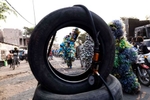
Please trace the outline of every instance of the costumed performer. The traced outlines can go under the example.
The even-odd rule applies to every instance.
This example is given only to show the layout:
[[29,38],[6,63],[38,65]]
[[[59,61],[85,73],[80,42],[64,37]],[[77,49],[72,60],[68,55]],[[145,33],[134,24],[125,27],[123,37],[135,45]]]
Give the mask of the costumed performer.
[[139,93],[141,87],[135,74],[132,69],[132,63],[136,62],[137,58],[137,53],[133,47],[134,46],[130,44],[127,40],[125,34],[126,36],[125,32],[126,34],[125,29],[125,27],[122,21],[118,20],[113,20],[113,21],[109,23],[109,26],[113,35],[114,35],[115,41],[115,57],[114,64],[112,72],[112,76],[113,74],[120,82],[122,86],[123,91],[127,93],[134,94]]

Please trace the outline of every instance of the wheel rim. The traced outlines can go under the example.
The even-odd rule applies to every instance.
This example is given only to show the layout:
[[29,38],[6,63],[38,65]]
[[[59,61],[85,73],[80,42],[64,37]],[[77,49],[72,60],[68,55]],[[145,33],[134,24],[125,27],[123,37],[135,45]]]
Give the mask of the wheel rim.
[[148,84],[150,80],[150,76],[148,72],[146,71],[148,70],[143,69],[139,69],[141,70],[141,74],[144,76],[140,76],[139,74],[139,80],[144,84]]

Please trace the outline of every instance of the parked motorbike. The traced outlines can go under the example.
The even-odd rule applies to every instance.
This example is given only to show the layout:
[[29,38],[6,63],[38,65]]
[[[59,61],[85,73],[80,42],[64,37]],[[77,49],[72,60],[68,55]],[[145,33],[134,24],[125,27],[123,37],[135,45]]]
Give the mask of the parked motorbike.
[[138,81],[142,84],[146,86],[149,86],[150,84],[150,53],[146,54],[139,53],[138,56],[137,60],[135,64],[132,65],[134,66],[132,66],[135,73],[137,75]]

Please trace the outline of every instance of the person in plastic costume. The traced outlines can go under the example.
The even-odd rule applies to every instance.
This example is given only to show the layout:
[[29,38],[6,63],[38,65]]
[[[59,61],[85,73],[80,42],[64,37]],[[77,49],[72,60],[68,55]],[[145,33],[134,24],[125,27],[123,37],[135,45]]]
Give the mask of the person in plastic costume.
[[70,33],[68,33],[70,34],[65,36],[63,42],[60,44],[59,55],[62,51],[63,55],[63,58],[65,63],[67,63],[67,66],[70,68],[72,68],[72,63],[75,59],[75,52],[76,52],[75,48],[74,44],[75,45],[74,43],[76,40],[80,32],[78,28],[77,28],[73,29],[74,30]]
[[87,70],[91,65],[92,61],[92,58],[94,54],[94,42],[92,38],[90,38],[92,37],[87,34],[85,38],[86,39],[84,43],[82,44],[80,54],[80,59],[81,67],[83,70]]
[[115,76],[120,82],[122,84],[122,88],[125,93],[134,94],[139,93],[141,87],[139,82],[138,81],[138,80],[132,69],[131,63],[136,62],[137,58],[137,52],[133,49],[133,45],[128,42],[125,35],[126,31],[125,33],[125,27],[122,21],[118,20],[113,20],[113,21],[109,23],[109,26],[113,35],[114,35],[115,41],[115,56],[114,65],[112,71],[112,73],[111,74]]

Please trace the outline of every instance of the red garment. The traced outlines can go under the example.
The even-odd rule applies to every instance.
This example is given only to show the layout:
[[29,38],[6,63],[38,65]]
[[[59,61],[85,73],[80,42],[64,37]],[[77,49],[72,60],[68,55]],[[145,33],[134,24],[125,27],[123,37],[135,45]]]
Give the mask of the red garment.
[[51,50],[49,56],[52,56],[52,52]]

